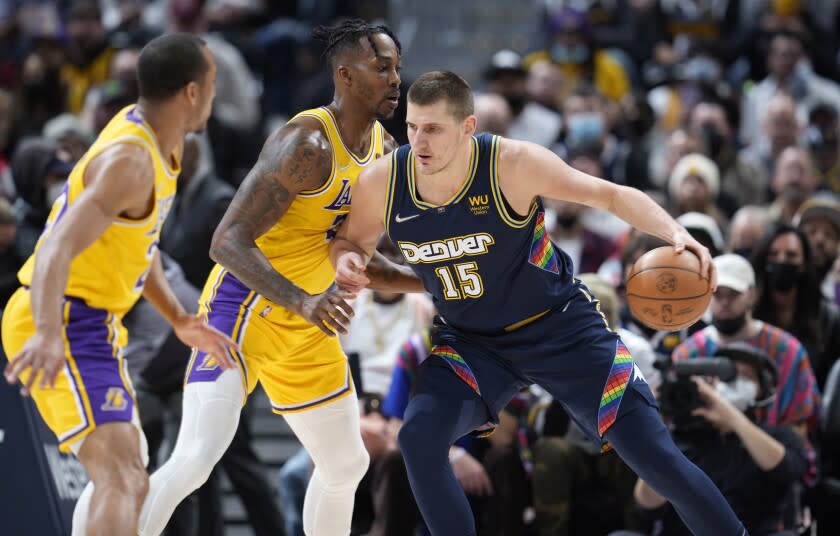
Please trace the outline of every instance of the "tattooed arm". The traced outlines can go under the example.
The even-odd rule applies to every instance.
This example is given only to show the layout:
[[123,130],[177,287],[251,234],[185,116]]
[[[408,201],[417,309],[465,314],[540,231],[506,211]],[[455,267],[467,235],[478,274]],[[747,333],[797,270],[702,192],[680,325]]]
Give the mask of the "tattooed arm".
[[332,328],[343,333],[349,320],[342,311],[353,311],[335,291],[312,296],[276,271],[256,244],[256,240],[282,218],[299,192],[318,188],[330,177],[332,153],[328,140],[314,121],[304,119],[286,125],[270,136],[263,148],[256,164],[244,179],[214,234],[210,251],[211,258],[227,269],[248,287],[270,300],[304,317],[329,335],[334,335]]

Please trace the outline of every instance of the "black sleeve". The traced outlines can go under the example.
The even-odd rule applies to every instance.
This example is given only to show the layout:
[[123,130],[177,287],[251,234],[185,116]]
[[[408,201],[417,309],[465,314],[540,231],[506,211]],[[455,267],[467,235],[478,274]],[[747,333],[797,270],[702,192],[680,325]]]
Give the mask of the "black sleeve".
[[785,446],[785,454],[782,460],[776,467],[765,473],[766,478],[781,484],[790,484],[800,479],[805,472],[807,467],[807,457],[804,442],[791,427],[784,426],[764,427],[763,430]]

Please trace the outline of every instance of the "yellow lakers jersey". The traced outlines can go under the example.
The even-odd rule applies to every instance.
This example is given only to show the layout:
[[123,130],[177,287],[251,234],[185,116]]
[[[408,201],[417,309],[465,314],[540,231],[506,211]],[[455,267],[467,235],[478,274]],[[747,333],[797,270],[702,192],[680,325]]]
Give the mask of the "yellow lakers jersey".
[[365,156],[355,155],[345,146],[338,129],[336,119],[327,107],[303,111],[295,117],[312,117],[320,121],[332,147],[333,155],[331,174],[323,186],[315,190],[302,192],[298,194],[283,217],[267,232],[257,240],[257,245],[270,261],[275,270],[310,294],[322,293],[334,282],[335,274],[328,253],[329,242],[335,235],[338,225],[345,219],[350,208],[352,188],[364,167],[383,154],[383,128],[377,121],[371,131],[370,148]]
[[[165,157],[161,154],[155,134],[135,106],[131,105],[121,110],[102,131],[95,142],[73,169],[61,194],[54,202],[44,230],[35,249],[36,254],[44,239],[82,193],[85,187],[83,179],[86,168],[92,159],[115,144],[130,143],[142,146],[149,152],[154,166],[155,186],[155,204],[149,215],[141,220],[117,218],[98,239],[71,262],[65,295],[82,299],[91,307],[107,310],[120,317],[128,311],[140,296],[153,258],[156,252],[161,228],[176,193],[176,180],[180,170],[180,164],[176,155]],[[35,252],[17,274],[22,285],[31,285]],[[117,175],[106,180],[121,180]]]

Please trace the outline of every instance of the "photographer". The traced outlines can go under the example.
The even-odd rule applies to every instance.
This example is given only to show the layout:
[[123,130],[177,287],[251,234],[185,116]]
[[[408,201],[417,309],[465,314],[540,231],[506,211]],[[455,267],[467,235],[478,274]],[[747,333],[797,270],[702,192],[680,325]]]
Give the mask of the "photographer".
[[754,319],[752,309],[757,300],[758,295],[754,270],[748,261],[734,254],[726,254],[714,258],[718,276],[718,285],[711,301],[712,321],[711,325],[695,333],[674,349],[672,356],[674,362],[698,359],[715,354],[718,347],[741,341],[770,357],[779,372],[778,382],[775,387],[776,392],[784,394],[775,399],[773,404],[758,411],[755,419],[759,424],[774,425],[791,425],[804,438],[815,427],[819,405],[819,394],[806,349],[793,335],[771,324]]
[[[725,357],[735,363],[731,381],[716,379],[711,384],[693,375],[685,387],[696,386],[695,397],[685,393],[681,400],[696,399],[698,405],[691,412],[694,422],[684,420],[673,431],[675,440],[685,454],[713,480],[752,535],[793,535],[793,532],[779,532],[785,512],[785,501],[808,464],[803,440],[789,426],[769,426],[756,423],[756,410],[773,403],[778,373],[774,363],[763,353],[744,343],[737,343],[720,349],[716,355]],[[674,511],[658,493],[639,478],[634,491],[634,498],[646,517],[657,519],[661,523],[658,534],[669,535],[691,534]],[[674,410],[663,400],[663,414]]]

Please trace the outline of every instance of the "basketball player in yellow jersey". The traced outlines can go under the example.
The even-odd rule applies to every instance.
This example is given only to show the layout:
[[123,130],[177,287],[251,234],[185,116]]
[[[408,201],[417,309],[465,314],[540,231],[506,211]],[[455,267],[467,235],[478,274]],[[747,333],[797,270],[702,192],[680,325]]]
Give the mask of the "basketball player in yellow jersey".
[[[352,310],[333,286],[335,274],[328,256],[329,243],[348,211],[356,178],[363,168],[396,146],[376,119],[391,117],[399,100],[400,45],[387,28],[352,19],[334,28],[315,28],[314,37],[324,40],[335,86],[335,98],[328,106],[302,112],[268,138],[255,166],[244,180],[215,233],[210,255],[218,264],[209,277],[200,300],[200,310],[211,324],[232,337],[242,349],[234,354],[239,368],[223,372],[213,357],[195,351],[187,373],[180,433],[170,459],[151,476],[149,495],[141,515],[140,535],[156,535],[162,530],[178,503],[204,482],[234,436],[243,403],[258,381],[264,386],[275,412],[283,415],[314,461],[315,469],[306,494],[303,524],[307,536],[335,536],[349,533],[355,489],[367,469],[369,457],[360,438],[358,405],[348,365],[334,332],[344,332]],[[421,291],[418,279],[385,264],[371,274],[374,287]]]
[[76,505],[73,521],[73,535],[137,535],[137,521],[148,486],[145,439],[140,429],[132,387],[120,352],[127,339],[120,319],[143,294],[172,325],[182,342],[213,354],[224,367],[234,365],[228,356],[231,339],[183,310],[166,281],[157,251],[159,233],[174,196],[183,139],[186,133],[203,129],[209,116],[214,95],[215,63],[203,41],[189,34],[171,34],[151,41],[142,51],[138,61],[139,101],[116,114],[71,173],[62,195],[56,200],[36,249],[18,274],[22,285],[7,304],[2,323],[2,341],[10,362],[6,369],[7,382],[22,381],[22,394],[31,395],[46,423],[59,438],[61,449],[72,451],[82,462],[91,480]]

